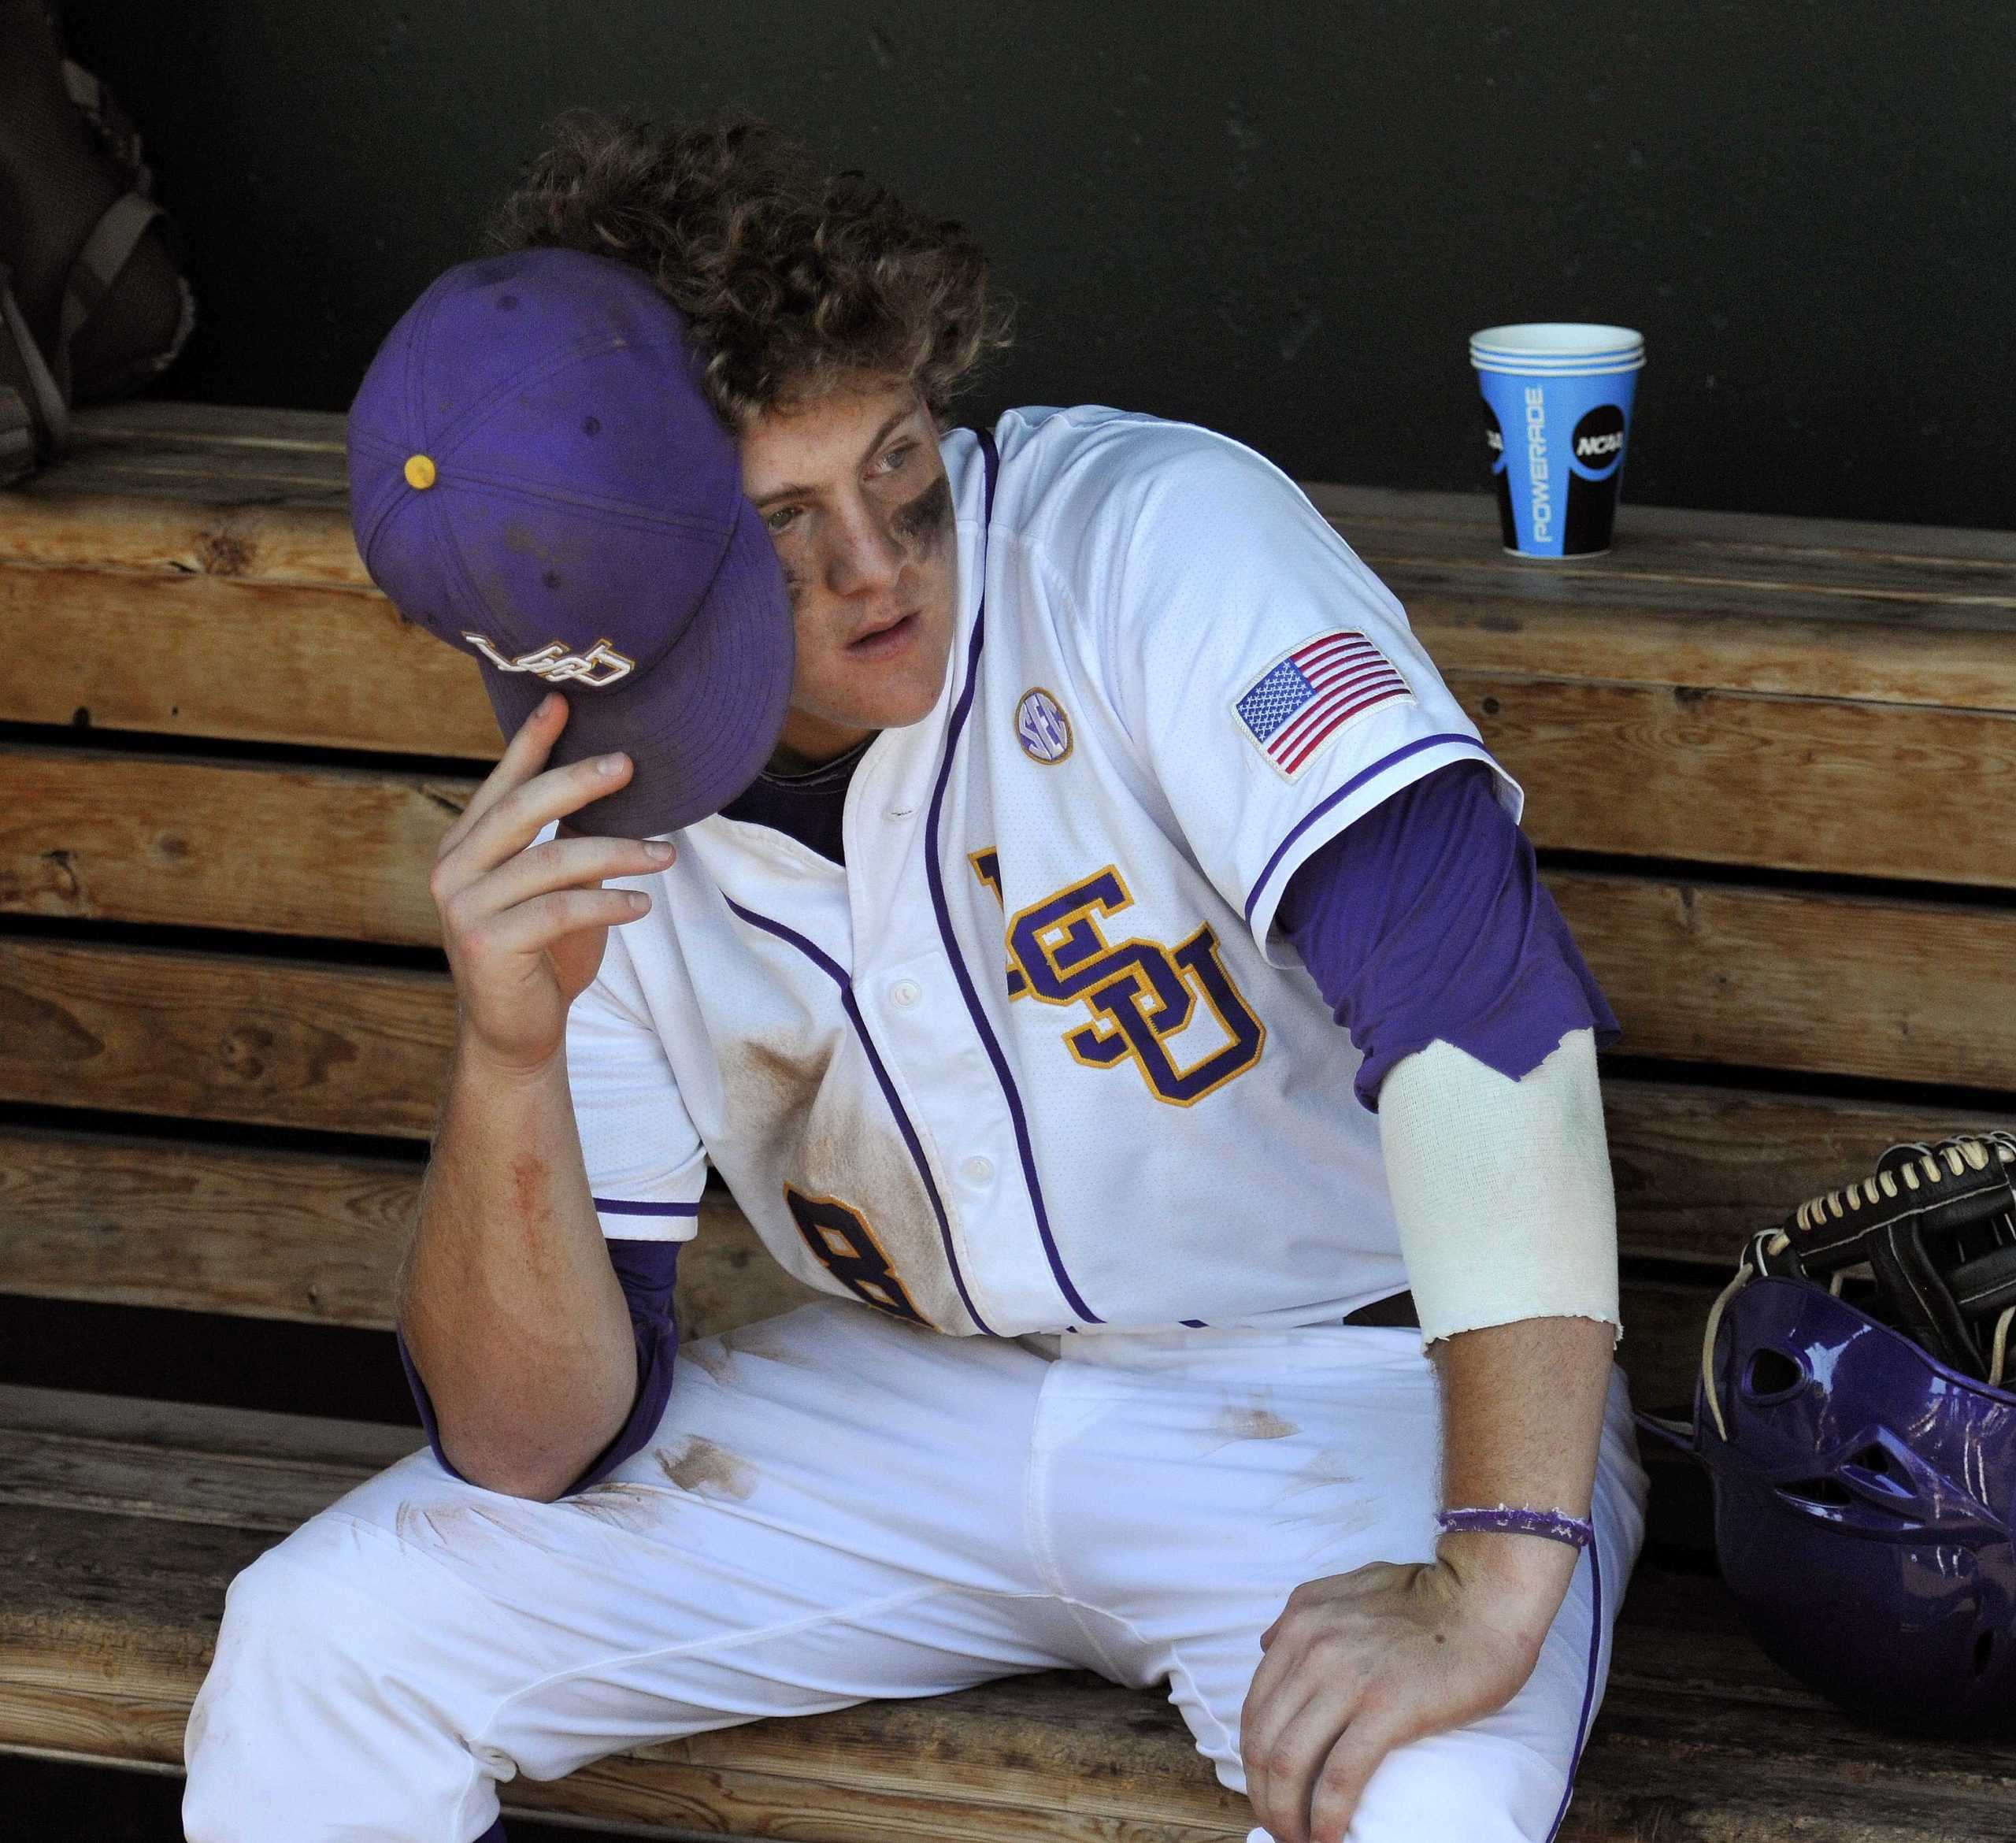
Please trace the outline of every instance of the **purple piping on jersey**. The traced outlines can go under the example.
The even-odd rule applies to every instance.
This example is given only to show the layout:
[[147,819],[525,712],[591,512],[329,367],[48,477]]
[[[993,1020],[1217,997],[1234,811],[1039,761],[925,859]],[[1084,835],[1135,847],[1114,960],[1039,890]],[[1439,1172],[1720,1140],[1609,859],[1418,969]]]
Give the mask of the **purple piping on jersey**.
[[1603,1628],[1603,1595],[1598,1539],[1592,1534],[1587,1548],[1592,1577],[1592,1632],[1584,1697],[1578,1722],[1577,1737],[1561,1801],[1546,1842],[1553,1843],[1567,1814],[1588,1734],[1596,1687]]
[[1065,1269],[1052,1234],[1036,1168],[1026,1118],[1011,1074],[981,1007],[954,933],[944,892],[938,841],[943,799],[955,751],[976,691],[977,662],[983,642],[985,610],[985,566],[999,464],[998,450],[989,431],[976,429],[985,466],[984,519],[980,557],[980,590],[966,665],[966,680],[950,721],[943,756],[928,814],[926,872],[936,916],[947,954],[965,1004],[1001,1085],[1010,1110],[1022,1168],[1040,1236],[1054,1279],[1067,1303],[1080,1318],[1091,1323],[1106,1322],[1083,1300]]
[[796,947],[836,983],[847,1015],[869,1060],[872,1069],[922,1179],[939,1226],[947,1260],[961,1298],[972,1320],[984,1334],[995,1335],[978,1312],[965,1285],[954,1248],[947,1215],[920,1142],[895,1091],[859,1010],[848,973],[810,940],[782,924],[761,915],[725,897],[728,907],[739,918]]
[[1373,777],[1421,750],[1445,743],[1462,742],[1480,747],[1474,738],[1460,732],[1438,732],[1402,746],[1361,772],[1317,805],[1291,829],[1268,860],[1244,905],[1244,917],[1250,923],[1254,907],[1272,873],[1296,840],[1321,816]]
[[626,1201],[591,1197],[591,1202],[598,1212],[618,1215],[629,1215],[698,1218],[698,1203],[654,1203]]

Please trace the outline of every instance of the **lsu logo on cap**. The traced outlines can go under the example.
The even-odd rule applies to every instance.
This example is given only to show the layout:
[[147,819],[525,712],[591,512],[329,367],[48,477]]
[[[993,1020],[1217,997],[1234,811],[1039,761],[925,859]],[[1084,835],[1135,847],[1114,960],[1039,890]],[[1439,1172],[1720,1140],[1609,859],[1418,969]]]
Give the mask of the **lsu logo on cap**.
[[1025,755],[1041,763],[1054,766],[1069,756],[1073,744],[1069,719],[1053,695],[1040,686],[1027,692],[1017,707],[1015,727],[1018,741]]
[[[479,649],[492,665],[503,671],[532,673],[550,682],[577,681],[586,688],[603,688],[628,676],[635,668],[635,661],[614,651],[606,637],[600,638],[586,654],[573,653],[557,639],[540,648],[509,658],[501,655],[485,635],[465,631],[461,636]],[[605,676],[595,677],[598,670],[604,671]]]

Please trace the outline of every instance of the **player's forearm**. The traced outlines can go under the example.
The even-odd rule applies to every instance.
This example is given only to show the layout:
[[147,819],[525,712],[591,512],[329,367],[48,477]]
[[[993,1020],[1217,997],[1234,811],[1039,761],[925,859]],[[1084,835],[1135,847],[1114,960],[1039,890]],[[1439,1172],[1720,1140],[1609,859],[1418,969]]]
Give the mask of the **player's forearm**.
[[471,1481],[516,1496],[555,1497],[613,1437],[628,1412],[636,1382],[635,1347],[622,1289],[611,1266],[587,1186],[562,1058],[534,1077],[504,1074],[488,1068],[458,1043],[442,1120],[423,1189],[417,1229],[400,1276],[398,1318],[409,1352],[432,1400],[443,1452]]
[[[1444,1445],[1443,1507],[1509,1505],[1589,1515],[1612,1359],[1615,1327],[1603,1321],[1573,1316],[1524,1319],[1457,1333],[1433,1346],[1440,1381]],[[1458,1575],[1489,1585],[1499,1606],[1516,1618],[1536,1651],[1567,1590],[1578,1552],[1547,1538],[1492,1532],[1452,1532],[1441,1537],[1437,1554]]]

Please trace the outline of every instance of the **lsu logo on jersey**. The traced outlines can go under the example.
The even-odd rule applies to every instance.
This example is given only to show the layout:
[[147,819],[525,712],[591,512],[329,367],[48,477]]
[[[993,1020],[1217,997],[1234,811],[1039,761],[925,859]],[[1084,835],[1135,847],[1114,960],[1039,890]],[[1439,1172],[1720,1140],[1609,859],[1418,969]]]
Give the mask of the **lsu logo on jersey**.
[[[1007,923],[1007,989],[1011,1000],[1029,996],[1051,1006],[1085,1008],[1091,1018],[1063,1033],[1073,1059],[1088,1068],[1111,1069],[1130,1062],[1158,1099],[1188,1107],[1236,1078],[1259,1060],[1267,1033],[1223,966],[1214,932],[1206,922],[1174,947],[1140,937],[1109,941],[1101,923],[1132,905],[1133,899],[1116,867],[1110,866],[1019,910]],[[975,873],[1004,904],[997,852],[989,850],[971,854]]]

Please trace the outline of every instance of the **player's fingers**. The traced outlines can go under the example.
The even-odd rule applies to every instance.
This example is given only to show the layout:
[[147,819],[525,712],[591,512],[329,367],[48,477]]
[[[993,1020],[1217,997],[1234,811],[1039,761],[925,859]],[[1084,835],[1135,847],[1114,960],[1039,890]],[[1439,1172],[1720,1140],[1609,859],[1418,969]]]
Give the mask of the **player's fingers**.
[[547,770],[501,795],[479,818],[456,847],[437,859],[429,884],[437,903],[445,912],[449,901],[461,891],[523,851],[545,825],[624,785],[633,768],[629,757],[620,753],[591,758]]
[[443,834],[436,857],[444,856],[461,844],[477,821],[499,799],[530,777],[543,763],[565,722],[569,708],[563,695],[553,691],[530,714],[510,739],[500,758],[476,792],[463,812]]
[[643,841],[614,836],[555,836],[525,849],[450,898],[444,910],[452,931],[464,931],[510,907],[556,890],[598,886],[606,878],[644,875],[662,870],[673,860],[670,841]]
[[1292,1680],[1296,1674],[1303,1649],[1310,1633],[1302,1619],[1296,1617],[1300,1609],[1293,1596],[1261,1637],[1262,1661],[1256,1668],[1247,1692],[1246,1707],[1249,1715],[1262,1709],[1279,1686]]
[[1409,1736],[1383,1717],[1376,1705],[1362,1704],[1330,1749],[1317,1774],[1310,1800],[1310,1834],[1311,1843],[1341,1843],[1371,1777],[1388,1754]]
[[1271,1729],[1255,1736],[1242,1735],[1242,1756],[1256,1817],[1278,1843],[1310,1843],[1309,1821],[1312,1794],[1317,1775],[1351,1715],[1349,1699],[1336,1686],[1325,1685],[1316,1689]]
[[650,911],[650,898],[641,891],[596,889],[565,889],[521,903],[495,917],[471,938],[468,950],[477,956],[524,957],[537,954],[567,936],[588,928],[613,926],[635,920]]

